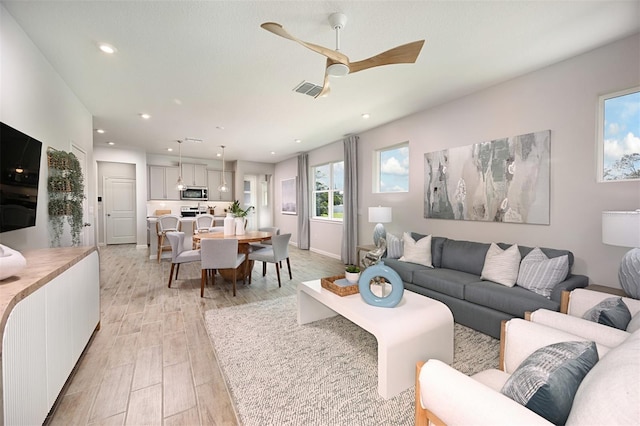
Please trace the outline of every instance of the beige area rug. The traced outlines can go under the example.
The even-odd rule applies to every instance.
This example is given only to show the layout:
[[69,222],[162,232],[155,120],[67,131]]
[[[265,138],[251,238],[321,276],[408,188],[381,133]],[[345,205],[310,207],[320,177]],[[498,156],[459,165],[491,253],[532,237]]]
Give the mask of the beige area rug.
[[[296,296],[283,298],[228,308],[207,311],[205,317],[207,330],[213,343],[241,423],[246,426],[287,425],[412,425],[414,418],[414,387],[408,389],[390,400],[384,400],[377,393],[377,345],[374,336],[339,316],[298,327],[296,316]],[[499,340],[456,324],[455,331],[454,367],[467,374],[498,366]]]

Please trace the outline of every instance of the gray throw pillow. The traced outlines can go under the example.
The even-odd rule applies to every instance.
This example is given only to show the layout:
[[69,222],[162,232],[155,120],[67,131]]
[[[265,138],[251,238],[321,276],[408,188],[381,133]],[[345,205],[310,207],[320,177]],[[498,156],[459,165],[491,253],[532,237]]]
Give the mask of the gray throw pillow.
[[569,262],[568,255],[561,256],[549,259],[540,248],[536,247],[522,259],[517,279],[516,284],[520,286],[543,296],[549,298],[556,285],[565,279],[569,271]]
[[524,360],[503,386],[501,392],[556,425],[564,425],[570,412],[575,394],[582,380],[598,360],[597,348],[594,342],[575,342],[558,343],[546,346],[537,350]]
[[582,318],[595,322],[622,330],[626,330],[628,325],[631,320],[631,313],[626,305],[620,297],[612,297],[603,300],[584,314]]

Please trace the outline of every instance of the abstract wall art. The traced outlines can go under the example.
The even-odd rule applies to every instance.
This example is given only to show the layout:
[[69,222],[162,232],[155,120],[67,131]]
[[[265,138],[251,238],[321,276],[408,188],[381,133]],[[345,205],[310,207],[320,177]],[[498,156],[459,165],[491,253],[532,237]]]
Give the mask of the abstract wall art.
[[452,148],[425,154],[424,217],[458,220],[486,221],[548,225],[550,218],[550,129],[461,147]]

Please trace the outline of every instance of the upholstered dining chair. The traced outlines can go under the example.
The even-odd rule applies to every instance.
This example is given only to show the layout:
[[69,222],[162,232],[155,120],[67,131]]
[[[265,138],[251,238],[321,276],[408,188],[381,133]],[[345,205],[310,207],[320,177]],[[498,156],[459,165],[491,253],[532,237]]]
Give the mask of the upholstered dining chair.
[[201,240],[201,297],[204,297],[204,291],[205,283],[208,279],[208,275],[212,276],[213,285],[215,285],[215,272],[219,269],[233,269],[233,296],[236,297],[236,287],[237,269],[245,260],[247,256],[243,253],[238,253],[238,239],[232,239],[206,238]]
[[[252,251],[258,250],[272,245],[272,241],[270,240],[266,240],[260,242],[250,243],[251,252]],[[276,227],[263,227],[258,229],[258,231],[267,232],[271,233],[272,236],[279,235],[280,233],[280,229]]]
[[[281,287],[280,267],[280,262],[286,259],[290,279],[292,279],[289,254],[288,249],[288,245],[291,237],[291,233],[286,234],[276,235],[271,237],[272,247],[266,247],[250,253],[248,258],[251,260],[263,262],[263,276],[266,276],[266,263],[275,263],[279,287]],[[251,272],[249,278],[249,282],[251,285]]]
[[165,244],[165,236],[167,232],[175,232],[180,231],[180,217],[175,215],[167,214],[168,215],[163,215],[157,218],[156,226],[157,236],[157,260],[159,264],[161,260],[162,252],[166,250],[171,250],[170,244]]
[[177,281],[180,264],[185,263],[200,261],[201,257],[201,250],[185,250],[184,243],[184,239],[185,235],[184,232],[167,232],[166,237],[170,242],[172,253],[172,261],[168,286],[170,289],[172,281],[174,269],[175,267],[175,278]]

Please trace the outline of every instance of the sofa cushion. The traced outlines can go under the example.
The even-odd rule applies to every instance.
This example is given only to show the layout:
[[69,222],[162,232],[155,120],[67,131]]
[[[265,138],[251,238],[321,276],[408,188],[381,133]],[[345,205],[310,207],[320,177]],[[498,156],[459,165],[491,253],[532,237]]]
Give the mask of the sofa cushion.
[[639,311],[632,317],[626,329],[627,332],[632,333],[640,329],[640,311]]
[[515,285],[517,279],[521,257],[516,244],[505,250],[501,249],[497,244],[491,243],[486,255],[484,264],[481,275],[481,279],[493,281],[506,286],[511,287]]
[[464,297],[467,301],[516,316],[522,318],[526,311],[534,311],[540,308],[556,311],[559,309],[559,302],[551,300],[516,285],[510,288],[499,284],[488,281],[479,281],[479,282],[468,284],[465,288]]
[[478,276],[464,272],[449,269],[439,268],[433,269],[426,269],[414,271],[412,284],[454,297],[461,299],[465,299],[465,285],[471,283],[478,281]]
[[418,264],[432,268],[433,266],[431,260],[431,245],[432,239],[430,235],[417,241],[412,238],[409,233],[404,233],[403,236],[403,255],[399,260],[403,262],[409,262]]
[[404,262],[399,261],[399,259],[393,259],[385,258],[383,263],[396,271],[404,282],[412,282],[413,278],[414,272],[426,269],[425,266],[412,263]]
[[518,285],[546,297],[550,297],[552,291],[555,286],[566,278],[569,270],[568,255],[564,255],[549,259],[540,248],[535,248],[521,260],[517,281]]
[[583,316],[584,319],[612,327],[625,331],[631,319],[631,315],[627,305],[623,302],[621,297],[611,297],[603,300],[595,306],[587,311]]
[[575,396],[571,412],[567,421],[567,425],[588,425],[592,424],[607,425],[628,425],[637,424],[640,417],[640,387],[638,383],[640,371],[640,330],[632,334],[622,343],[608,352],[593,368],[582,382]]
[[501,391],[505,395],[528,408],[556,425],[564,425],[570,412],[577,389],[586,375],[598,361],[598,353],[594,342],[579,342],[573,341],[552,344],[539,349],[534,352],[522,362],[507,381]]
[[396,259],[400,258],[403,254],[403,240],[397,236],[388,232],[386,235],[387,250],[386,253],[386,257],[392,259]]
[[[442,267],[442,253],[444,242],[448,239],[444,237],[440,237],[432,236],[432,247],[431,251],[432,259],[432,263],[433,267],[438,268]],[[428,235],[420,234],[415,232],[411,232],[411,237],[416,241],[417,241],[427,236]]]
[[453,240],[448,239],[443,242],[441,267],[469,273],[479,276],[481,275],[486,255],[490,245],[485,243]]

